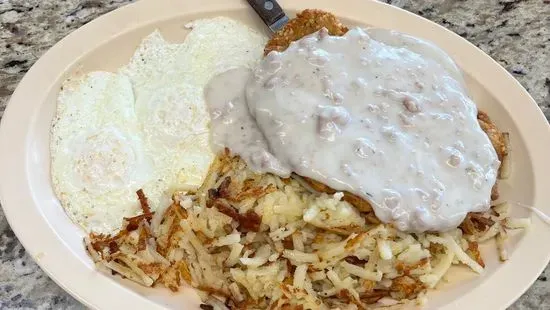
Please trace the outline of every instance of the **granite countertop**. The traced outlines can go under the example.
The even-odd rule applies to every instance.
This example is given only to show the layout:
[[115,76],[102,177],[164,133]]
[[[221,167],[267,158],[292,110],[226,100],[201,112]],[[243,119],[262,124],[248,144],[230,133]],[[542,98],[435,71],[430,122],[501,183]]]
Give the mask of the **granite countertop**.
[[[550,0],[432,0],[387,0],[387,2],[427,18],[457,33],[482,49],[508,70],[531,94],[546,116],[550,117]],[[50,47],[69,33],[98,16],[131,2],[130,0],[1,0],[0,8],[0,118],[15,87],[29,67]],[[25,251],[13,234],[0,208],[0,309],[84,309],[81,304],[65,292],[44,274]],[[534,284],[510,309],[550,309],[550,283],[546,280],[550,273],[549,266]]]

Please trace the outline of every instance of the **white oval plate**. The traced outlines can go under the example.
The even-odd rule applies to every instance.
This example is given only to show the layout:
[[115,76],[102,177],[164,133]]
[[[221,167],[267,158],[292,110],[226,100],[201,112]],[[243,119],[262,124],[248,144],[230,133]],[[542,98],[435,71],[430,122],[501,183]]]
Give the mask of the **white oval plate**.
[[[188,30],[182,26],[193,19],[223,15],[240,20],[266,33],[265,27],[245,1],[210,0],[202,2],[173,0],[143,0],[112,12],[75,31],[52,48],[30,69],[14,93],[4,115],[0,130],[0,195],[2,204],[9,223],[24,246],[46,273],[67,291],[89,307],[101,309],[158,309],[163,308],[196,309],[199,301],[192,289],[185,289],[175,295],[163,289],[148,289],[98,272],[85,252],[82,242],[83,232],[69,220],[52,191],[49,174],[49,132],[60,84],[68,75],[95,70],[114,70],[126,63],[141,40],[155,29],[159,29],[169,40],[182,42]],[[453,56],[464,72],[471,93],[480,108],[488,113],[502,129],[510,132],[514,150],[512,177],[500,186],[505,198],[536,206],[546,212],[550,212],[550,183],[548,179],[550,172],[550,131],[546,120],[534,101],[513,77],[488,56],[467,41],[438,25],[408,12],[378,2],[363,0],[306,0],[296,1],[284,0],[280,3],[290,15],[304,8],[321,8],[333,12],[349,25],[369,25],[397,30],[433,41]],[[527,232],[513,235],[509,241],[510,260],[503,264],[498,263],[492,243],[482,248],[487,265],[485,273],[479,277],[464,268],[454,268],[449,278],[453,281],[429,295],[430,300],[426,308],[437,309],[505,309],[528,288],[547,264],[550,254],[550,228],[533,215],[533,225]]]

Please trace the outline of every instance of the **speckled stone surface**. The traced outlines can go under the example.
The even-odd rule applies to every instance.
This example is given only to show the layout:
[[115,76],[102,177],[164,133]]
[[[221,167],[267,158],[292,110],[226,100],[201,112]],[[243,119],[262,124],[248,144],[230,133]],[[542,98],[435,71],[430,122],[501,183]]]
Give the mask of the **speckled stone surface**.
[[[404,8],[440,24],[464,37],[485,51],[513,74],[530,93],[549,119],[550,115],[550,0],[436,0],[432,1],[388,0],[393,5]],[[46,50],[70,32],[98,16],[131,2],[127,0],[0,0],[0,118],[11,94],[26,71]],[[14,235],[0,209],[0,309],[80,309],[85,308],[60,288],[44,274],[22,247]],[[550,309],[550,282],[546,279],[550,274],[548,267],[534,284],[510,309],[516,310],[535,309]]]

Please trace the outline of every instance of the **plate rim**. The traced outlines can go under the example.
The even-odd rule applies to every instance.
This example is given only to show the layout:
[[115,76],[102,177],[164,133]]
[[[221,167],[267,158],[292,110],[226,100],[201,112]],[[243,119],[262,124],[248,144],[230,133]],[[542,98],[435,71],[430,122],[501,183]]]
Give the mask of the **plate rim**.
[[[26,150],[29,146],[27,135],[34,121],[35,116],[23,117],[33,104],[27,99],[29,91],[37,91],[30,88],[46,76],[59,77],[69,65],[98,46],[137,27],[186,14],[202,12],[241,9],[248,7],[244,1],[232,2],[221,0],[203,1],[199,4],[176,0],[141,0],[122,7],[98,18],[71,33],[48,50],[31,68],[23,78],[12,95],[4,113],[0,127],[0,149],[9,151],[0,152],[0,171],[4,171],[0,177],[0,199],[8,223],[26,250],[49,277],[79,301],[91,308],[111,308],[131,305],[140,309],[164,309],[160,305],[133,291],[116,284],[101,273],[84,269],[81,262],[74,257],[65,258],[61,267],[52,253],[67,253],[71,251],[43,218],[32,192],[21,195],[21,190],[28,190],[28,171],[26,167]],[[424,31],[434,31],[434,35],[449,40],[455,44],[453,48],[459,55],[471,57],[468,61],[479,65],[475,70],[494,73],[495,77],[482,84],[489,90],[506,89],[507,95],[491,92],[508,114],[513,115],[512,107],[501,103],[516,100],[523,102],[521,120],[516,123],[522,125],[520,132],[529,131],[550,137],[550,127],[542,112],[526,90],[499,64],[471,43],[442,26],[407,11],[376,1],[365,1],[343,0],[336,2],[328,0],[301,0],[297,6],[289,0],[281,0],[281,6],[290,10],[312,7],[321,7],[338,15],[358,21],[366,19],[360,12],[368,10],[379,11],[382,16],[390,14],[398,16],[397,24],[413,23]],[[482,299],[486,308],[506,308],[527,290],[546,266],[550,258],[550,244],[544,247],[539,244],[533,251],[537,251],[535,258],[513,255],[506,264],[511,265],[494,274],[495,279],[483,282],[473,290],[467,292],[441,309],[459,309]],[[544,172],[550,172],[550,164],[545,164],[544,159],[550,157],[550,139],[540,139],[525,137],[526,149],[538,149],[529,155],[532,161],[540,164],[534,169],[534,203],[550,200],[550,194],[540,190],[550,183],[543,178]],[[550,236],[550,232],[544,224],[533,216],[533,227],[518,246],[517,252],[535,245],[534,240]],[[499,287],[500,298],[487,299],[485,293],[490,292],[495,285],[490,284],[511,278],[513,268],[523,268],[521,275],[514,277],[517,289]],[[79,40],[82,35],[93,38],[84,44]],[[30,216],[21,212],[30,208],[36,212]],[[39,239],[29,226],[41,231]],[[20,119],[29,119],[28,123],[21,125]],[[475,77],[482,73],[467,72]],[[45,251],[53,251],[45,255],[40,255]],[[33,105],[38,108],[42,103]]]

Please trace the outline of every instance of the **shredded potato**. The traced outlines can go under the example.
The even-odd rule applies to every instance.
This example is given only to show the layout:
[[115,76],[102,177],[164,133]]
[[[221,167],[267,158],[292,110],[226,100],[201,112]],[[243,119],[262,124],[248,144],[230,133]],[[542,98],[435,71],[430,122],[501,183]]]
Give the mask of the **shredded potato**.
[[[508,259],[505,243],[508,229],[525,228],[530,222],[526,219],[509,219],[509,205],[505,203],[496,205],[487,213],[470,213],[460,228],[444,233],[407,234],[399,231],[390,225],[373,223],[364,219],[375,215],[361,212],[344,199],[342,193],[329,194],[312,191],[294,179],[281,179],[270,174],[258,175],[249,170],[243,161],[226,153],[218,157],[202,187],[196,193],[178,192],[173,195],[173,203],[160,214],[154,214],[147,208],[147,200],[143,192],[138,193],[145,214],[125,220],[122,231],[112,236],[91,234],[85,241],[88,252],[97,265],[145,286],[161,285],[177,292],[185,283],[203,292],[204,302],[220,309],[244,308],[249,309],[369,309],[374,307],[421,301],[428,289],[434,288],[453,264],[464,264],[479,274],[483,272],[484,264],[478,249],[478,243],[495,238],[501,260]],[[316,220],[319,214],[323,214],[323,220]]]

